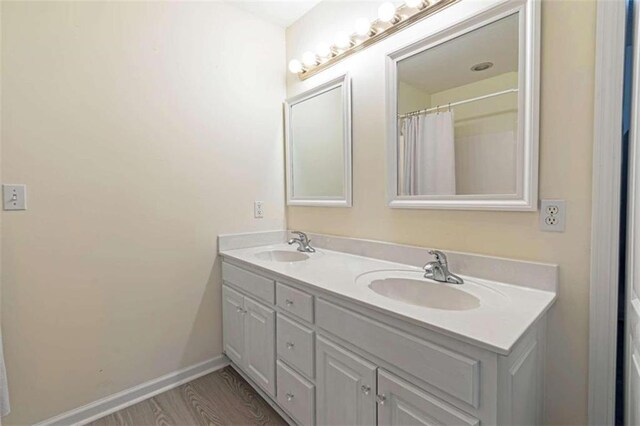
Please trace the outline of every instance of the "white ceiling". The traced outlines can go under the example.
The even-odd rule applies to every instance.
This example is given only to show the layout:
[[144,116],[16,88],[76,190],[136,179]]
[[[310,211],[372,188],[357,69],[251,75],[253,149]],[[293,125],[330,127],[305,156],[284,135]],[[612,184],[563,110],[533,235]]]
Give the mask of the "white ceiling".
[[[398,70],[399,79],[428,93],[435,93],[505,73],[518,70],[518,15],[512,15],[421,53],[400,62]],[[491,62],[495,65],[486,71],[476,72],[471,71],[470,67],[483,62]]]
[[284,1],[278,0],[224,0],[228,3],[232,3],[235,6],[254,14],[265,20],[284,28],[288,27],[296,21],[322,0],[288,0]]

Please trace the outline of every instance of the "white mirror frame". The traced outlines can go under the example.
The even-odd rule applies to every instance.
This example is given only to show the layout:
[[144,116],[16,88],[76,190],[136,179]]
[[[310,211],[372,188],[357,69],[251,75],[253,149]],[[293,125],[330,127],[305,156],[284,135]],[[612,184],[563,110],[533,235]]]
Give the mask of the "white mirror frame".
[[[456,23],[443,30],[388,54],[386,60],[386,100],[388,141],[387,146],[388,167],[387,188],[389,206],[394,208],[482,210],[535,211],[538,206],[539,85],[540,0],[511,0],[489,8],[472,17]],[[397,156],[397,66],[400,61],[515,13],[519,13],[518,143],[522,145],[518,155],[516,194],[500,195],[468,195],[446,196],[441,195],[409,196],[398,195]]]
[[[286,164],[287,205],[298,206],[352,207],[352,154],[351,95],[350,78],[348,73],[285,101],[285,140]],[[292,153],[291,108],[297,104],[338,87],[342,87],[342,104],[344,119],[344,158],[345,162],[344,169],[344,197],[294,197],[293,190],[293,179],[291,151]]]

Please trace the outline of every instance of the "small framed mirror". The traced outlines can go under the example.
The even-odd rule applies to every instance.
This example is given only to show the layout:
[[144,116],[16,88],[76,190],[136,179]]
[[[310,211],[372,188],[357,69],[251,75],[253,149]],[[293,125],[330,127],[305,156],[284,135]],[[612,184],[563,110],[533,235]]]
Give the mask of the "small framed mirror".
[[350,207],[352,203],[352,179],[351,106],[350,77],[346,74],[286,101],[285,108],[287,205]]
[[388,55],[387,60],[387,109],[389,174],[387,181],[390,207],[529,211],[537,209],[538,133],[538,1],[520,0],[500,5]]

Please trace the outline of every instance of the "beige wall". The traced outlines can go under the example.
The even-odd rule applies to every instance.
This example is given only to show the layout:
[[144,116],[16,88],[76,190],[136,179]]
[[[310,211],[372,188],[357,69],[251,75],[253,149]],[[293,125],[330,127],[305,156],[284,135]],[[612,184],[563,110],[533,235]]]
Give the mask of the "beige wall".
[[[592,134],[595,35],[595,1],[546,1],[542,6],[540,177],[540,197],[567,199],[567,229],[563,234],[539,232],[537,213],[393,210],[387,207],[385,191],[386,176],[385,99],[384,54],[442,27],[448,18],[460,18],[459,7],[473,7],[481,2],[462,2],[373,46],[304,82],[288,74],[288,97],[347,71],[351,72],[353,95],[354,207],[349,209],[291,207],[287,209],[289,228],[390,241],[523,259],[552,262],[560,265],[559,299],[549,316],[546,385],[546,418],[548,424],[585,424],[587,411],[587,363]],[[298,57],[318,42],[316,30],[326,35],[349,26],[355,18],[371,5],[367,2],[322,2],[287,31],[287,58]],[[340,16],[334,23],[331,16]]]
[[427,108],[431,106],[431,95],[428,93],[401,80],[398,83],[398,93],[397,106],[398,114],[404,114]]
[[[452,108],[455,112],[456,128],[456,136],[480,135],[484,133],[497,133],[507,131],[517,131],[517,115],[518,93],[512,93],[456,106]],[[445,110],[448,103],[465,100],[518,87],[518,72],[509,72],[503,74],[432,94],[429,107],[441,106]]]
[[[221,353],[220,273],[216,255],[216,236],[221,233],[283,228],[284,222],[282,126],[282,101],[285,97],[284,31],[223,3],[184,2],[2,2],[2,181],[28,184],[29,211],[2,214],[2,263],[3,327],[13,413],[2,421],[9,425],[30,424],[173,371],[210,359]],[[265,219],[253,220],[253,200],[265,201]]]

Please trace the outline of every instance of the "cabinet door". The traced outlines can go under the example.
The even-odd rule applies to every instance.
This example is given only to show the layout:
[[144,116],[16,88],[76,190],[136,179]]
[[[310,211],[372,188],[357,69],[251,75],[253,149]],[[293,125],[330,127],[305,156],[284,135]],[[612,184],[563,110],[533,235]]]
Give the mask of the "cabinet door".
[[226,286],[223,286],[223,341],[224,351],[229,358],[237,365],[242,367],[244,362],[244,297],[240,294]]
[[275,311],[260,304],[245,296],[245,372],[260,386],[270,395],[275,397]]
[[464,425],[472,426],[479,425],[479,421],[454,407],[423,391],[400,378],[379,368],[378,373],[378,425],[406,426],[411,425],[453,425],[457,426]]
[[323,337],[318,336],[317,341],[316,381],[317,385],[317,425],[372,425],[376,423],[376,366],[356,355],[336,345]]

